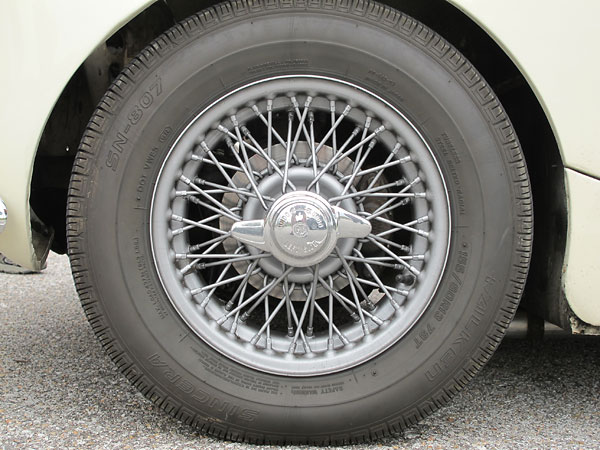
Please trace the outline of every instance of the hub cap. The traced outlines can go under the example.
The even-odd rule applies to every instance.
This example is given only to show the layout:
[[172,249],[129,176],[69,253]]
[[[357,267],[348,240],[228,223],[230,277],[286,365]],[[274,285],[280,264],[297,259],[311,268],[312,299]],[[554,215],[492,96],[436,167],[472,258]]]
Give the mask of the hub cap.
[[287,193],[279,198],[270,208],[265,220],[241,221],[233,224],[231,231],[232,236],[239,241],[270,253],[281,262],[294,267],[308,267],[319,263],[331,254],[339,238],[365,238],[371,231],[371,226],[368,221],[339,207],[331,205],[322,197],[307,191]]
[[153,195],[151,210],[151,243],[157,272],[170,301],[192,331],[210,346],[240,364],[260,371],[287,376],[316,376],[350,368],[367,361],[397,342],[411,329],[428,306],[442,275],[449,250],[450,211],[443,178],[425,139],[401,112],[374,94],[350,83],[325,77],[297,75],[270,78],[238,88],[205,108],[177,138],[162,166]]

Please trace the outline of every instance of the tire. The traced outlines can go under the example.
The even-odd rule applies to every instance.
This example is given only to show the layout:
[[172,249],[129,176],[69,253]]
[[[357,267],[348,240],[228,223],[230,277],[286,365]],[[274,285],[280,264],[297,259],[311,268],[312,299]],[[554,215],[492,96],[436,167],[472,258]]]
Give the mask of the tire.
[[[248,442],[337,444],[366,441],[404,430],[449,401],[485,364],[499,344],[518,306],[528,270],[532,238],[532,203],[526,166],[515,132],[498,99],[474,67],[439,35],[407,16],[375,2],[240,2],[223,3],[198,13],[163,34],[133,59],[107,92],[88,125],[73,168],[68,201],[68,247],[76,287],[93,330],[118,368],[145,396],[173,416],[211,435]],[[280,182],[288,160],[290,180],[303,192],[357,126],[355,151],[337,159],[320,182],[320,195],[370,222],[370,235],[354,230],[336,239],[332,256],[318,260],[323,243],[299,245],[270,222],[285,219],[268,204],[292,187]],[[274,255],[287,254],[292,262],[278,266],[280,259],[234,240],[233,218],[259,220]],[[330,206],[307,206],[305,194],[287,211],[300,215],[287,225],[294,240],[317,231],[303,225],[331,214]],[[273,133],[274,129],[290,149],[297,127],[286,139],[287,123],[299,124],[309,96],[312,100],[293,153]],[[293,285],[281,278],[263,299],[241,304],[287,269]],[[206,250],[210,239],[217,243],[215,259],[190,257],[189,246]],[[310,159],[319,140],[311,141],[309,123],[318,137],[330,132],[329,141]],[[360,167],[346,192],[357,196],[336,199],[356,168]],[[271,149],[272,165],[251,148]],[[396,208],[376,217],[384,199]],[[334,124],[347,104],[352,108],[336,129]],[[360,121],[372,116],[373,126],[365,132]],[[270,129],[267,108],[269,95],[274,106]],[[329,123],[326,101],[334,105],[334,119]],[[280,304],[266,332],[266,320]],[[253,103],[264,118],[251,114]],[[381,169],[387,158],[396,165]],[[228,184],[221,170],[235,180]],[[229,262],[235,250],[240,261]],[[261,195],[269,212],[260,208]],[[300,104],[295,111],[291,96]]]

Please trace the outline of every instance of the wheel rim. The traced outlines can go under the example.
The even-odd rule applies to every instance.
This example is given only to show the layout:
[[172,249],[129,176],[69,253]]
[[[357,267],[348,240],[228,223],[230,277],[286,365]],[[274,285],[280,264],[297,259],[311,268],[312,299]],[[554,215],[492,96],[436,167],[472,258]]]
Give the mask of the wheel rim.
[[270,373],[289,376],[310,376],[328,374],[364,363],[393,345],[411,329],[428,306],[440,282],[450,247],[450,208],[443,177],[425,139],[402,113],[367,89],[328,77],[297,75],[270,78],[241,87],[214,102],[194,118],[172,146],[158,176],[151,204],[151,244],[157,273],[169,299],[187,325],[210,346],[242,365]]

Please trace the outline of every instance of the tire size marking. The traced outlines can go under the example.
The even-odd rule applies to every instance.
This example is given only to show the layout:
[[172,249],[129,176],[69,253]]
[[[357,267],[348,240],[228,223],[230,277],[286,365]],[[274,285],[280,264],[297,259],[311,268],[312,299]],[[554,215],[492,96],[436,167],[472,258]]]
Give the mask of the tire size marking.
[[460,286],[462,286],[462,280],[461,278],[464,274],[468,261],[469,256],[466,250],[466,244],[463,242],[463,250],[457,252],[458,255],[451,275],[452,281],[449,283],[448,288],[438,308],[434,314],[434,317],[437,322],[441,322],[450,308],[459,290]]
[[415,346],[416,349],[419,349],[423,344],[433,333],[435,329],[435,328],[431,323],[427,323],[421,330],[418,334],[418,336],[413,339]]
[[[441,322],[450,308],[462,284],[462,277],[465,272],[469,257],[467,244],[464,241],[461,245],[463,250],[458,251],[456,261],[451,274],[451,280],[443,299],[434,314],[434,321]],[[422,328],[413,340],[416,349],[419,349],[428,338],[432,335],[437,326],[427,323]]]
[[462,162],[455,147],[447,133],[442,133],[441,136],[435,139],[435,144],[445,157],[445,161],[448,166],[451,173],[452,181],[456,188],[455,191],[457,195],[457,202],[459,215],[466,215],[466,208],[463,191],[456,167],[462,163]]
[[126,149],[126,145],[129,141],[127,135],[139,122],[144,115],[144,110],[148,109],[154,102],[157,97],[161,96],[162,92],[162,81],[158,75],[155,81],[140,97],[138,101],[130,110],[126,117],[129,123],[125,124],[121,131],[117,131],[117,136],[111,145],[112,150],[109,150],[104,164],[114,172],[117,170],[121,156]]
[[188,381],[171,368],[158,354],[155,353],[150,355],[147,359],[153,367],[157,368],[162,370],[162,375],[172,384],[180,390],[202,404],[206,406],[225,417],[225,419],[233,417],[248,422],[254,421],[259,414],[259,411],[247,408],[243,408],[229,401],[225,401],[200,389],[196,388]]
[[146,257],[141,250],[139,237],[134,237],[133,240],[136,264],[136,267],[140,275],[141,280],[147,295],[147,299],[151,302],[160,319],[167,318],[168,314],[161,302],[160,297],[149,274],[146,261]]

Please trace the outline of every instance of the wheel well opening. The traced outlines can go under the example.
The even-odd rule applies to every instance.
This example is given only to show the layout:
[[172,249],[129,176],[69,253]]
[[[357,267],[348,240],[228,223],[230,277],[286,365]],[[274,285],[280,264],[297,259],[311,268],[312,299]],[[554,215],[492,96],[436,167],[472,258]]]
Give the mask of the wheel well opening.
[[[510,59],[485,31],[463,13],[445,0],[383,0],[387,5],[411,15],[442,35],[465,55],[483,75],[499,97],[514,125],[522,145],[531,178],[535,214],[533,256],[522,305],[532,313],[563,327],[566,307],[561,294],[561,280],[563,260],[566,245],[567,215],[564,169],[556,140],[543,110],[527,81]],[[110,84],[129,61],[150,42],[178,21],[217,2],[210,0],[162,0],[151,5],[96,48],[75,73],[59,98],[45,127],[35,158],[30,200],[32,209],[42,222],[55,231],[51,249],[59,253],[66,252],[65,220],[67,191],[73,162],[79,141],[96,105]]]

